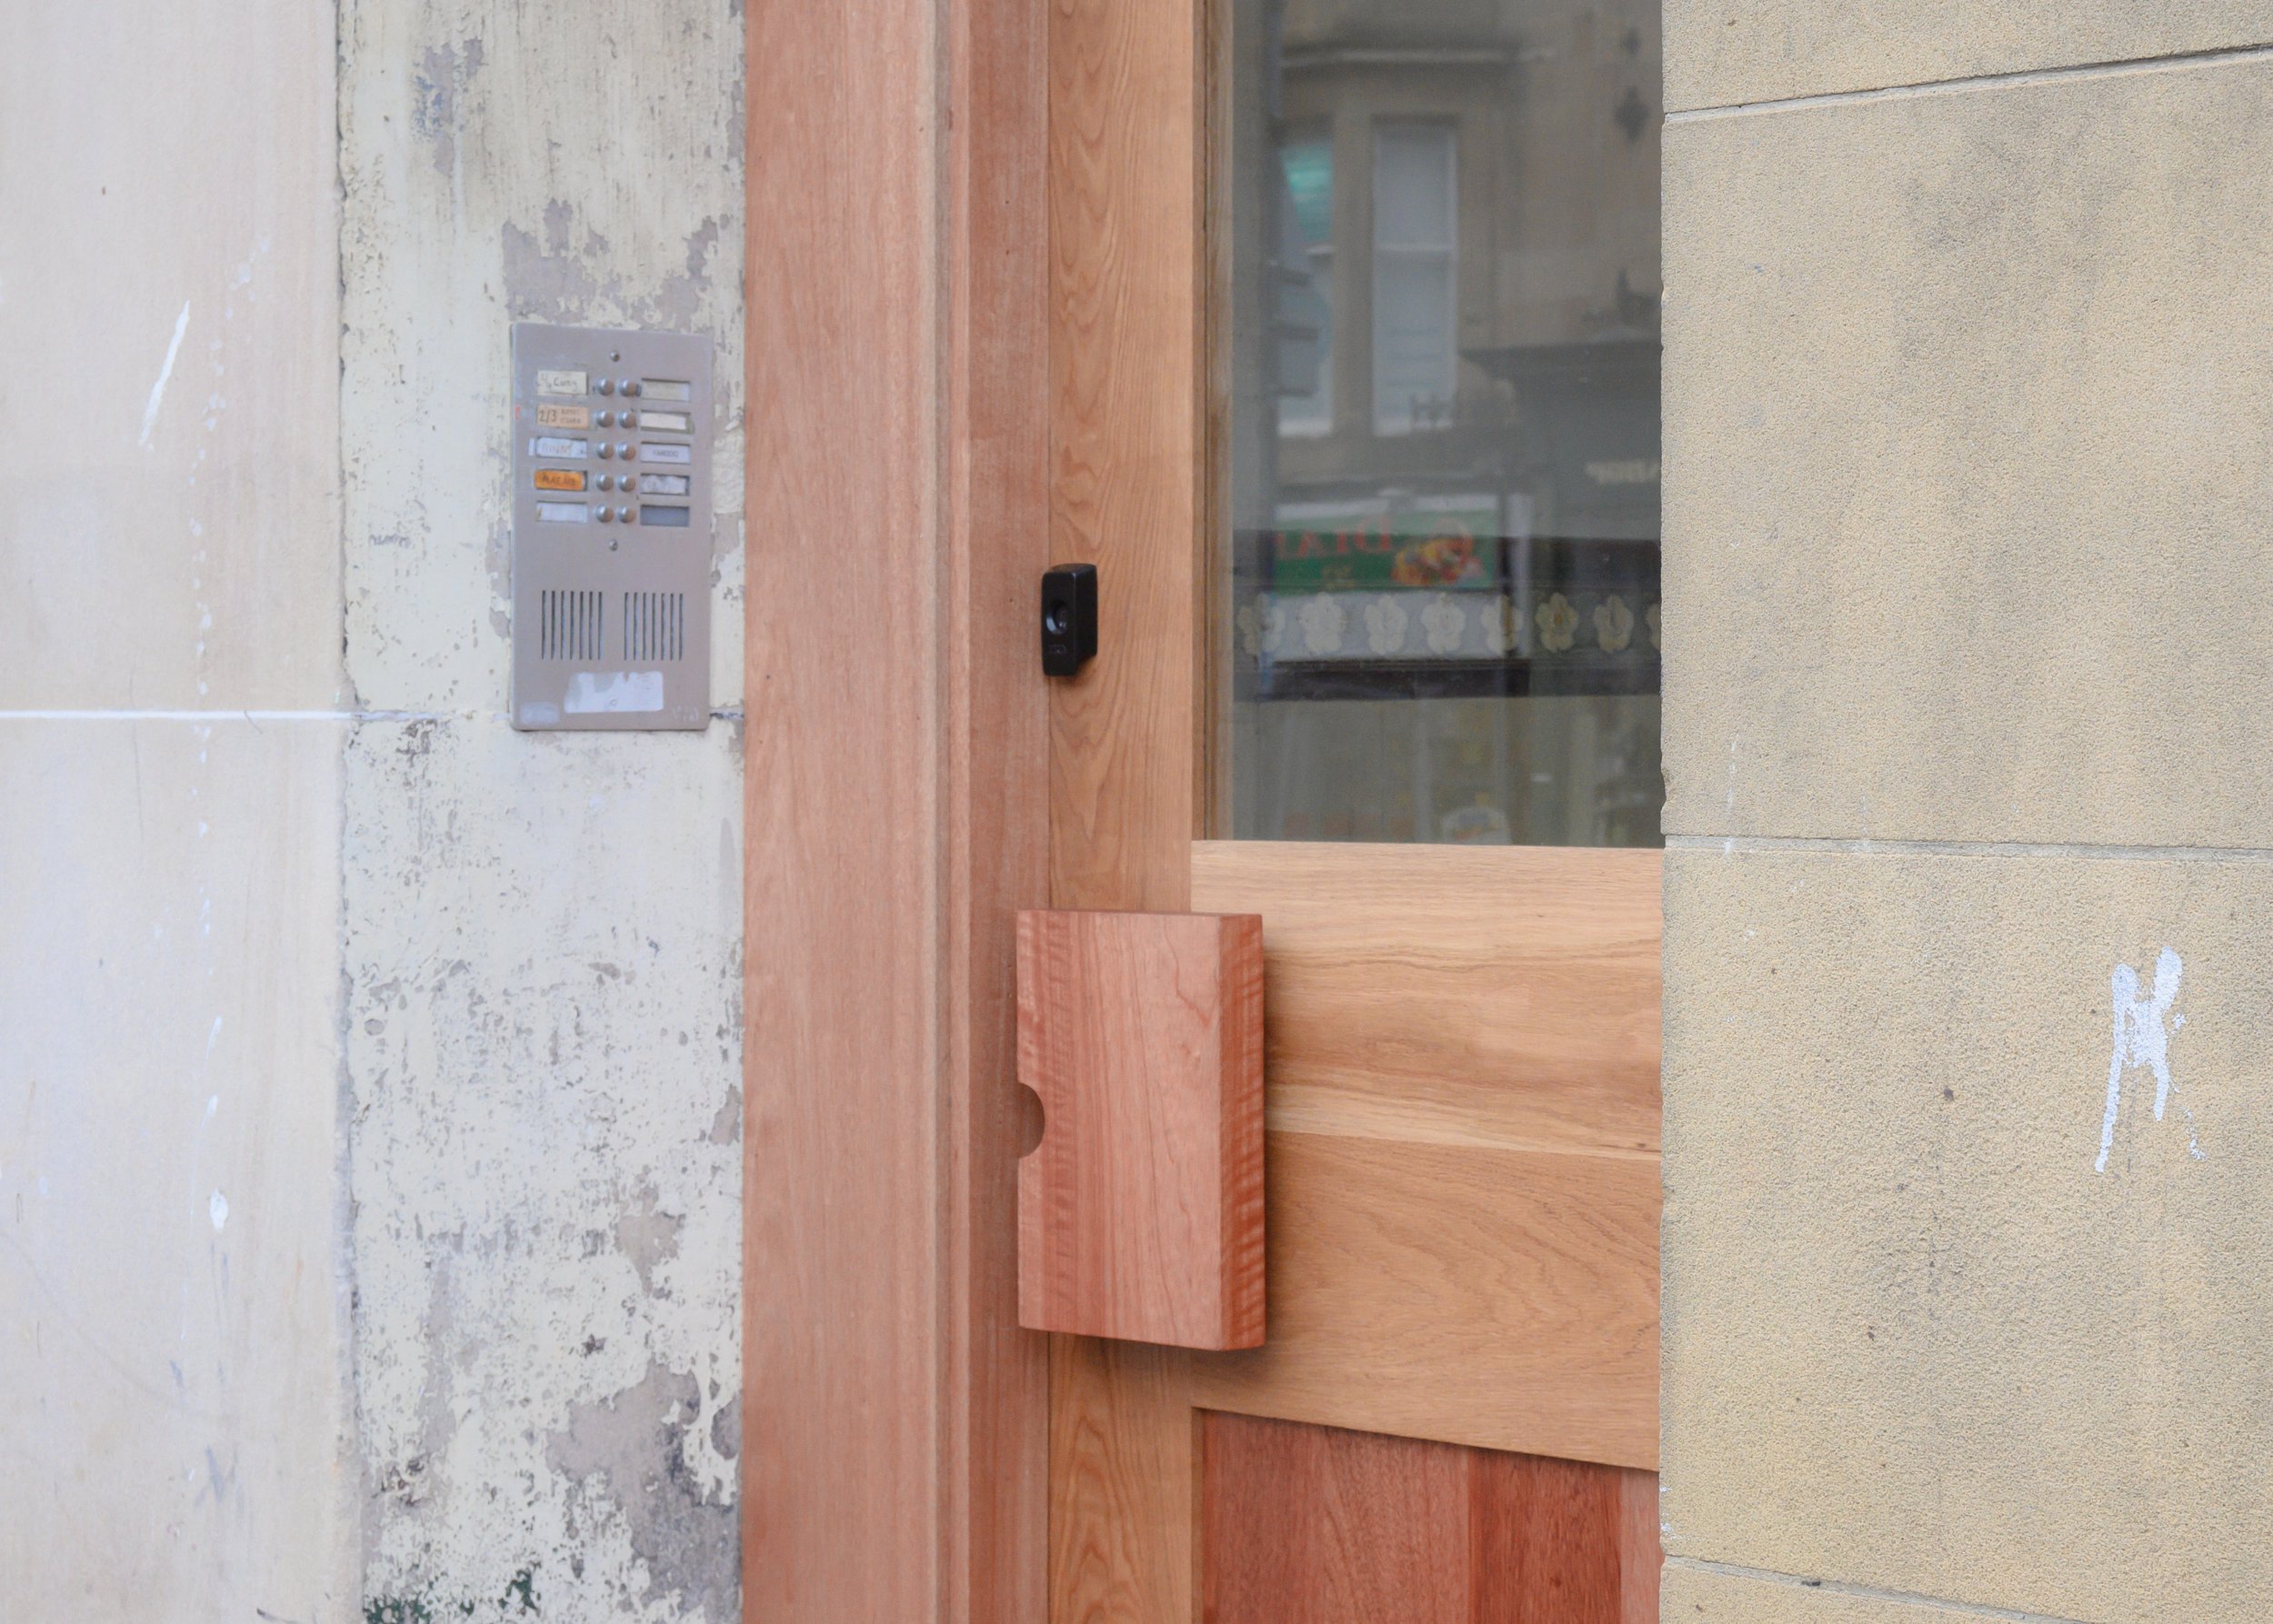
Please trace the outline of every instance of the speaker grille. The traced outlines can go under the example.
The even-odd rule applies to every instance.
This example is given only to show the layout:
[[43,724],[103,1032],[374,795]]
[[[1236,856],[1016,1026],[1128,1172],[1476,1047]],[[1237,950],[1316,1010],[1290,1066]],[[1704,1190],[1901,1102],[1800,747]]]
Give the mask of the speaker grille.
[[540,596],[539,656],[546,660],[593,663],[604,658],[604,594],[596,590],[546,590]]
[[686,639],[686,601],[684,593],[627,592],[623,595],[624,657],[628,664],[647,665],[676,662],[684,658]]

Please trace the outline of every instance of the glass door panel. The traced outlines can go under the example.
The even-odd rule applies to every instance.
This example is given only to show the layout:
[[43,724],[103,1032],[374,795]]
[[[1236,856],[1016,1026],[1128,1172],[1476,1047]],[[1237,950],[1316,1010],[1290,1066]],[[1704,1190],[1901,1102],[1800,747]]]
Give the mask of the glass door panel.
[[1230,0],[1231,421],[1225,592],[1230,832],[1248,838],[1611,846],[1659,845],[1659,51],[1656,0]]

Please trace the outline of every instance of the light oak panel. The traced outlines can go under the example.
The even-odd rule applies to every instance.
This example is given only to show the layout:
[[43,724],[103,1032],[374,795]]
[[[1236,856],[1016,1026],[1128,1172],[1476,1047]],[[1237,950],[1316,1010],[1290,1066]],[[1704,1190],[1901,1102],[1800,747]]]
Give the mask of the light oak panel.
[[1194,1624],[1199,1417],[1191,1406],[1187,1375],[1188,1355],[1176,1349],[1074,1337],[1051,1338],[1049,1589],[1050,1624]]
[[1043,1107],[1042,1139],[1019,1166],[1020,1322],[1035,1328],[1209,1349],[1254,1348],[1264,1338],[1263,974],[1260,923],[1253,917],[1028,909],[1018,917],[1018,1074]]
[[1268,1135],[1268,1341],[1263,1349],[1194,1359],[1195,1401],[1210,1408],[1654,1469],[1657,1463],[1658,1168],[1655,1160],[1281,1133]]
[[1201,556],[1206,483],[1201,445],[1204,345],[1201,316],[1200,8],[1197,0],[1050,0],[1051,560],[1098,566],[1100,654],[1078,677],[1052,684],[1051,780],[1053,905],[1176,912],[1188,906],[1188,844],[1199,816]]
[[1267,964],[1269,1345],[1258,1352],[1196,1364],[1197,1401],[1227,1409],[1640,1468],[1657,1465],[1660,854],[1651,851],[1202,842],[1192,852],[1194,905],[1262,915]]
[[[1091,561],[1099,567],[1101,652],[1078,678],[1050,685],[1050,906],[1176,912],[1189,907],[1189,846],[1199,815],[1200,559],[1203,545],[1200,16],[1199,0],[1048,0],[1050,562]],[[1185,1354],[1060,1337],[1051,1346],[1050,1617],[1086,1624],[1192,1624],[1196,1421],[1186,1382]]]
[[1271,1124],[1280,1129],[1486,1146],[1655,1155],[1659,1137],[1661,854],[1649,850],[1202,841],[1192,851],[1193,907],[1211,912],[1259,912],[1266,924]]

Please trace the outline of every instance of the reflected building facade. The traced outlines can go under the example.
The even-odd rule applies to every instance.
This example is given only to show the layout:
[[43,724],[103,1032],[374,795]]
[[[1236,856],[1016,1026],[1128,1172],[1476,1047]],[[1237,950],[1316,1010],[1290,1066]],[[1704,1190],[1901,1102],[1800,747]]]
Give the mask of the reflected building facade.
[[1641,0],[1240,0],[1231,37],[1227,196],[1231,230],[1229,538],[1221,648],[1229,664],[1230,831],[1244,837],[1644,846],[1659,842],[1659,40],[1657,7]]

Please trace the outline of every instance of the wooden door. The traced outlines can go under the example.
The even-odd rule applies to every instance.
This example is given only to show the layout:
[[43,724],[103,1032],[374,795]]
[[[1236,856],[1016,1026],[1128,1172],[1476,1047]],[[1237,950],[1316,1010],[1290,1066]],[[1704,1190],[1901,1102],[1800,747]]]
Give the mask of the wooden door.
[[[1051,694],[1049,901],[1053,907],[1259,913],[1267,960],[1268,1343],[1222,1356],[1063,1337],[1050,1349],[1049,1594],[1058,1624],[1435,1624],[1438,1620],[1625,1624],[1656,1617],[1660,860],[1652,846],[1453,845],[1446,832],[1518,833],[1486,797],[1377,841],[1227,838],[1247,817],[1239,763],[1268,726],[1241,722],[1243,611],[1344,627],[1363,608],[1375,646],[1417,647],[1416,616],[1499,616],[1482,697],[1511,703],[1559,683],[1654,683],[1655,598],[1536,593],[1530,571],[1629,548],[1640,494],[1517,489],[1558,465],[1537,379],[1585,376],[1561,397],[1615,402],[1646,345],[1654,401],[1654,298],[1643,333],[1574,350],[1526,300],[1521,234],[1552,233],[1556,205],[1522,141],[1554,121],[1508,108],[1527,85],[1524,50],[1595,52],[1587,84],[1550,88],[1645,156],[1655,211],[1655,127],[1629,137],[1616,85],[1655,64],[1655,9],[1635,5],[1629,38],[1606,7],[1507,3],[1480,35],[1408,6],[1417,38],[1337,36],[1334,8],[1282,0],[1052,0],[1049,25],[1051,557],[1100,567],[1101,655]],[[1491,536],[1468,525],[1470,576],[1408,601],[1283,570],[1275,578],[1319,587],[1255,595],[1231,537],[1287,549],[1286,530],[1240,517],[1243,454],[1271,434],[1256,396],[1277,396],[1277,457],[1325,468],[1343,443],[1430,480],[1453,441],[1503,450]],[[1234,319],[1243,284],[1238,214],[1286,168],[1297,135],[1339,175],[1370,163],[1378,196],[1333,194],[1316,238],[1337,261],[1332,336],[1366,338],[1359,261],[1371,253],[1374,354],[1354,340],[1334,349],[1339,398],[1318,409],[1316,374],[1247,388],[1263,343]],[[1397,400],[1387,373],[1436,366],[1459,388],[1500,384],[1505,422]],[[1451,339],[1407,339],[1385,305],[1391,279],[1447,290]],[[1442,161],[1441,226],[1386,228],[1397,175]],[[1653,294],[1655,266],[1602,263],[1612,323]],[[1577,456],[1647,490],[1654,561],[1654,405],[1646,453]],[[1567,618],[1603,617],[1593,676],[1557,674],[1547,652],[1577,647]],[[1477,677],[1426,650],[1394,675],[1418,695]],[[1330,694],[1395,662],[1334,667],[1307,677],[1281,660],[1271,676]],[[1578,539],[1507,534],[1541,504]],[[1235,147],[1277,141],[1264,182]],[[1381,525],[1374,550],[1431,539]],[[1272,106],[1249,95],[1258,66],[1275,74]],[[1339,722],[1322,710],[1304,725],[1329,743]]]

